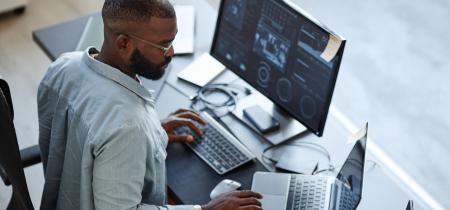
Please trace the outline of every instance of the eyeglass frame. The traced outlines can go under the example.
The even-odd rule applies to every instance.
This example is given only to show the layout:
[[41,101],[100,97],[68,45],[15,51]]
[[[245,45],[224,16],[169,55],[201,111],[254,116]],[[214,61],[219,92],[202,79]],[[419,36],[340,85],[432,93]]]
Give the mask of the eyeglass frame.
[[167,56],[171,48],[173,48],[173,42],[171,42],[169,46],[166,47],[152,42],[146,40],[134,35],[130,34],[120,33],[123,35],[133,38],[142,42],[146,44],[161,50],[162,51],[164,56]]

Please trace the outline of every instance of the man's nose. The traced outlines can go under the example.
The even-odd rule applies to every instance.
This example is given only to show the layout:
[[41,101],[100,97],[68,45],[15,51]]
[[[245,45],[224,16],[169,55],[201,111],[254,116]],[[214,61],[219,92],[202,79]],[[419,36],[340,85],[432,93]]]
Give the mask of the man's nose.
[[165,55],[165,57],[173,57],[174,55],[174,49],[173,44],[169,49]]

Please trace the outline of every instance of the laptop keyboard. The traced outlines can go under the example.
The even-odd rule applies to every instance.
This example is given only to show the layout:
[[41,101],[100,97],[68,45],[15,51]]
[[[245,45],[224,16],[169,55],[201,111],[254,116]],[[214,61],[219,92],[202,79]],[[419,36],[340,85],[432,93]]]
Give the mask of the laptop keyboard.
[[194,136],[195,140],[191,143],[186,143],[188,147],[192,149],[196,154],[220,175],[230,171],[235,168],[252,160],[254,158],[246,152],[243,145],[235,139],[231,139],[231,134],[227,135],[227,131],[222,127],[211,117],[207,117],[203,116],[203,118],[209,123],[202,128],[203,136],[197,136],[188,126],[183,126],[174,130],[175,134],[189,134]]
[[313,178],[306,177],[302,177],[294,175],[291,175],[291,179],[288,200],[288,208],[286,209],[293,210],[322,210],[325,208],[326,186],[327,182],[327,178],[317,177],[311,177]]
[[341,186],[340,189],[340,194],[338,208],[340,210],[353,210],[355,205],[358,200],[358,198],[354,196],[352,191],[348,188],[344,186]]

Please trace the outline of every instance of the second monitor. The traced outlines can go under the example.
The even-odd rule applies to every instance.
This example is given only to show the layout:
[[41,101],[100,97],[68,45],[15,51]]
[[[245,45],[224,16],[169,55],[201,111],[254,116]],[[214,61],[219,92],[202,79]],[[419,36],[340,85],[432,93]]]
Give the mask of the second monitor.
[[346,41],[340,36],[331,31],[291,2],[286,0],[228,0],[221,3],[214,39],[210,54],[268,98],[303,124],[316,135],[321,136],[323,132]]

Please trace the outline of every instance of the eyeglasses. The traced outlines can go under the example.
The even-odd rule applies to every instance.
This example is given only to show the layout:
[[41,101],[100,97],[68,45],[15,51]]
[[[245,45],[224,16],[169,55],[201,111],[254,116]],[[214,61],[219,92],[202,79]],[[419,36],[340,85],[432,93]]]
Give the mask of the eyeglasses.
[[122,35],[128,36],[135,39],[140,41],[146,44],[159,49],[162,51],[164,56],[167,56],[169,54],[170,50],[173,46],[173,43],[170,43],[170,45],[166,47],[149,41],[145,40],[134,35],[128,34],[124,34]]

